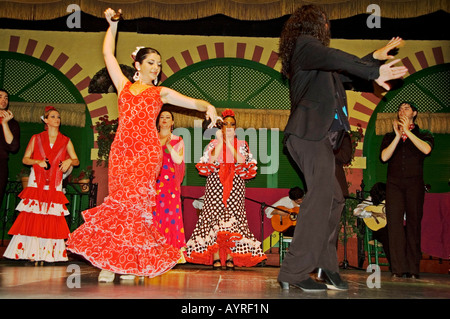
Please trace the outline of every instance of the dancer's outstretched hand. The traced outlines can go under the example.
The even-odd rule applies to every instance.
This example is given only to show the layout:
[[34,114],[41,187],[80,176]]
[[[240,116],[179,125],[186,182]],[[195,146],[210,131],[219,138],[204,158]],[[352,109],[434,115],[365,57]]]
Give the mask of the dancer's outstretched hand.
[[388,81],[401,78],[408,72],[408,69],[404,66],[400,66],[396,67],[392,66],[394,65],[399,62],[400,62],[400,58],[395,60],[389,63],[383,65],[379,68],[380,73],[379,77],[375,80],[376,83],[382,87],[387,90],[390,90],[390,85],[386,82]]

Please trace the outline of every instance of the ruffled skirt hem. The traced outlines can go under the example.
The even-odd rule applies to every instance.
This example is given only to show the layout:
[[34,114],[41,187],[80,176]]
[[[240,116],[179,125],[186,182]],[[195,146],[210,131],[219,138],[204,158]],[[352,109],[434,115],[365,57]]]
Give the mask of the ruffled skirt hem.
[[[202,251],[191,251],[190,253],[186,253],[185,261],[192,263],[208,265],[212,265],[214,261],[214,254],[218,252],[222,264],[225,264],[228,255],[232,256],[234,265],[240,267],[252,267],[267,259],[266,255],[260,251],[253,255],[251,252],[240,253],[233,251],[236,245],[235,240],[238,239],[238,240],[243,239],[241,235],[224,231],[217,232],[217,242],[202,249]],[[192,239],[188,242],[188,246],[193,245]],[[254,250],[258,251],[261,249],[256,249]]]
[[4,254],[6,258],[18,260],[22,259],[35,261],[56,262],[60,262],[68,260],[65,242],[61,239],[41,238],[22,235],[14,235],[12,238]]
[[125,238],[118,236],[107,229],[103,229],[91,223],[84,223],[70,235],[67,244],[67,249],[72,252],[82,256],[97,268],[107,270],[119,274],[130,274],[138,276],[144,276],[152,278],[162,274],[174,267],[181,258],[181,254],[180,250],[165,243],[164,237],[152,226],[142,233],[130,238]]
[[64,216],[46,215],[25,212],[21,212],[16,219],[9,231],[8,234],[13,235],[22,235],[41,238],[52,239],[67,239],[69,235],[70,231]]
[[88,261],[94,266],[100,269],[110,271],[114,273],[122,275],[123,274],[148,277],[148,278],[152,278],[163,274],[171,269],[179,263],[182,263],[182,258],[180,254],[178,254],[176,260],[166,263],[163,267],[157,268],[149,267],[154,269],[149,270],[147,269],[125,269],[121,267],[114,264],[114,261],[104,260],[100,260],[95,257],[77,249],[73,248],[67,248],[71,252],[77,254],[81,256]]

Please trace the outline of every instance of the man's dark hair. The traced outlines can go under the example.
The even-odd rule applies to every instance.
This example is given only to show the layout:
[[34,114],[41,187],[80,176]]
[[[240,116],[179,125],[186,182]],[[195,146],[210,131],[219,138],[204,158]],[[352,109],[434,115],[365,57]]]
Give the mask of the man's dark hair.
[[383,201],[385,200],[386,196],[386,184],[382,182],[376,182],[372,187],[370,191],[370,194],[373,205],[377,206],[378,205]]
[[291,57],[295,47],[297,38],[301,35],[309,35],[314,37],[321,41],[326,46],[328,46],[330,42],[330,23],[325,11],[316,5],[304,5],[297,9],[290,17],[285,24],[281,34],[279,46],[279,56],[282,61],[282,69],[281,71],[283,75],[289,77]]
[[289,198],[294,201],[298,199],[300,199],[304,197],[304,192],[301,188],[296,186],[296,187],[291,188],[289,191]]
[[414,116],[413,121],[414,123],[417,117],[418,111],[418,109],[415,103],[407,101],[404,101],[400,103],[397,110],[398,111],[402,105],[406,104],[410,106],[413,111],[417,112],[416,116]]

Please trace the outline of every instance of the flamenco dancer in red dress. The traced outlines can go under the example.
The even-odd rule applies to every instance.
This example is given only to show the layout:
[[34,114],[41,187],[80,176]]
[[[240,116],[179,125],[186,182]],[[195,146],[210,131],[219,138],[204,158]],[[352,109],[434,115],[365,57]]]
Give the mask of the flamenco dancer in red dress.
[[256,175],[256,161],[253,157],[246,142],[237,139],[235,135],[236,121],[234,112],[228,108],[222,113],[223,127],[216,134],[217,139],[212,140],[206,148],[204,155],[196,166],[201,175],[207,176],[203,209],[195,228],[187,244],[186,253],[187,262],[212,265],[214,269],[220,269],[224,264],[228,270],[236,266],[252,267],[267,258],[262,251],[261,246],[249,229],[245,209],[245,181],[252,178]]
[[157,230],[152,219],[152,208],[155,204],[155,183],[162,164],[162,151],[159,137],[156,127],[156,119],[162,105],[166,103],[204,112],[215,123],[217,116],[215,108],[206,101],[191,98],[165,87],[157,87],[158,79],[161,69],[161,56],[156,50],[149,48],[138,48],[132,56],[137,71],[132,84],[123,73],[114,55],[115,41],[118,22],[111,19],[115,14],[114,10],[108,8],[104,14],[110,26],[106,33],[103,45],[103,54],[109,74],[117,90],[119,99],[119,124],[109,157],[109,194],[101,205],[82,213],[85,223],[70,235],[67,245],[69,250],[83,256],[95,266],[102,269],[98,281],[109,282],[114,281],[115,273],[122,275],[120,279],[132,279],[136,276],[154,277],[172,269],[180,258],[180,250],[166,243],[166,239]]
[[13,236],[3,256],[12,259],[25,259],[36,263],[41,262],[56,262],[68,260],[66,250],[65,241],[68,237],[70,232],[65,219],[69,212],[65,205],[68,201],[62,190],[63,173],[67,172],[71,167],[79,165],[79,161],[75,152],[74,147],[70,139],[59,132],[59,128],[61,123],[60,114],[54,107],[50,106],[45,109],[44,121],[46,125],[46,130],[39,134],[33,135],[27,147],[22,161],[26,165],[33,165],[29,178],[28,186],[18,195],[22,199],[16,209],[20,212],[9,232]]

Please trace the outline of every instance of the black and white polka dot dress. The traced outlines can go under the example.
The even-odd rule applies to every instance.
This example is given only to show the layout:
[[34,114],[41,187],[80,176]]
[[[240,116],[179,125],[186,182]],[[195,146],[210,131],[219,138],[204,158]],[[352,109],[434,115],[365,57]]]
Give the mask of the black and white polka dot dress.
[[251,156],[246,141],[238,141],[237,151],[246,159],[244,164],[232,164],[231,174],[233,174],[231,191],[224,205],[224,187],[221,181],[219,169],[226,169],[218,163],[208,164],[210,150],[215,147],[213,142],[207,148],[197,167],[202,175],[207,175],[204,199],[203,209],[195,228],[186,246],[186,260],[189,262],[209,265],[213,264],[213,254],[218,251],[222,264],[224,264],[229,253],[233,258],[235,266],[244,266],[251,267],[266,259],[266,257],[261,248],[261,244],[249,230],[245,208],[245,180],[256,176],[256,162]]

